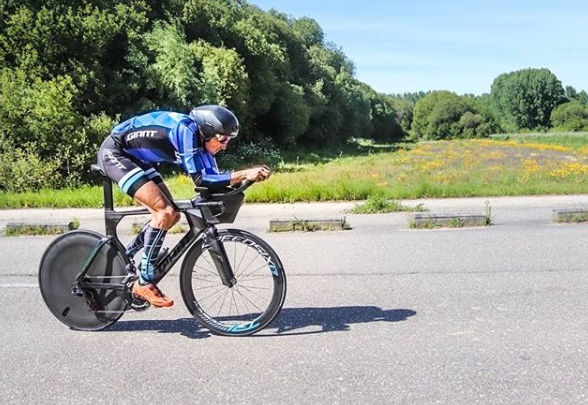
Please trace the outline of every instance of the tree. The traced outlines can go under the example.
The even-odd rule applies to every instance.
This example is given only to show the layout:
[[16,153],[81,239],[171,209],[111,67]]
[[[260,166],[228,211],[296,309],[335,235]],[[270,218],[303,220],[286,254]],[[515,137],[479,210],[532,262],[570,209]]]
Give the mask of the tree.
[[561,83],[554,74],[547,69],[534,69],[530,68],[500,75],[493,82],[490,94],[493,106],[502,118],[502,126],[506,129],[512,131],[523,129],[540,129],[549,127],[551,111],[564,100],[564,90]]
[[554,109],[551,115],[551,122],[555,130],[570,131],[588,131],[588,105],[582,103],[576,100],[571,101],[560,105]]
[[446,91],[433,91],[417,102],[414,111],[414,116],[412,124],[413,137],[420,140],[430,140],[455,138],[463,136],[463,123],[460,123],[461,118],[466,112],[475,113],[474,109],[467,103],[465,99],[452,92]]
[[588,94],[583,90],[579,92],[573,87],[571,86],[566,86],[565,91],[565,98],[569,101],[575,100],[580,102],[580,103],[588,105]]

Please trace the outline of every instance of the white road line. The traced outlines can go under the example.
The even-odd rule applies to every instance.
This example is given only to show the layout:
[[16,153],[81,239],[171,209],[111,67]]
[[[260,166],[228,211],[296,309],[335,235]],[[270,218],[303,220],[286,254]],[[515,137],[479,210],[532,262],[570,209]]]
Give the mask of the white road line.
[[13,283],[9,284],[0,284],[0,288],[37,288],[39,287],[38,284],[24,284],[16,283]]

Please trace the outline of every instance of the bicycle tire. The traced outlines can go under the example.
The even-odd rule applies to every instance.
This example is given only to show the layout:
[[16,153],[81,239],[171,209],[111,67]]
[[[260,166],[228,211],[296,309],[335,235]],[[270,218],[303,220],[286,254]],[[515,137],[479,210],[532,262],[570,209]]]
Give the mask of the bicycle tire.
[[[97,306],[96,310],[91,309],[85,298],[72,293],[72,284],[92,252],[103,236],[99,233],[87,230],[75,230],[64,234],[55,239],[44,252],[39,268],[39,285],[44,302],[55,317],[63,323],[73,329],[87,331],[101,330],[116,322],[123,314],[127,306],[123,296],[123,292],[109,289],[100,289],[88,290]],[[108,283],[122,281],[127,274],[125,258],[115,244],[107,243],[99,251],[86,276],[87,280]]]
[[223,244],[238,283],[232,288],[224,286],[203,241],[199,240],[187,254],[183,262],[180,274],[180,287],[185,305],[194,317],[214,334],[226,336],[242,336],[251,335],[258,332],[270,324],[280,312],[286,296],[286,277],[282,263],[273,249],[259,237],[248,232],[235,229],[218,230],[219,239]]

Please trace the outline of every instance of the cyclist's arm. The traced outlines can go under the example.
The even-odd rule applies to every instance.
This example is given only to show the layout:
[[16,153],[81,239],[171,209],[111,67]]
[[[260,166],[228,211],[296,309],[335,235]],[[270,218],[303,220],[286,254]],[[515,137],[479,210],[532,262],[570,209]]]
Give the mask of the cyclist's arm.
[[186,171],[192,178],[197,187],[205,187],[212,190],[220,189],[227,186],[239,183],[246,180],[251,181],[262,181],[268,178],[271,174],[271,169],[264,165],[238,171],[220,173],[217,166],[214,156],[207,152],[196,144],[198,137],[194,135],[197,130],[194,124],[185,125],[182,122],[178,128],[178,147],[183,165]]
[[182,165],[187,173],[191,176],[194,182],[197,187],[204,187],[213,190],[225,187],[231,184],[231,173],[219,173],[214,157],[208,153],[196,143],[198,138],[195,134],[197,130],[194,124],[188,124],[180,123],[177,129],[177,146]]

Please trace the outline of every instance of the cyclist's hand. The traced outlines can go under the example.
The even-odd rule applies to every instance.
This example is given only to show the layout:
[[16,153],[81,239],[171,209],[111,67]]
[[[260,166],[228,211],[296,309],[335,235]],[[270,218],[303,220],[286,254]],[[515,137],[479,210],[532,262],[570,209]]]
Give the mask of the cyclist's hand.
[[271,169],[264,165],[263,166],[259,166],[252,168],[244,170],[245,174],[245,180],[256,182],[260,182],[265,180],[270,177],[271,173]]

